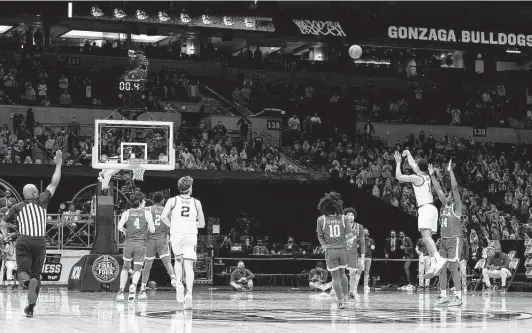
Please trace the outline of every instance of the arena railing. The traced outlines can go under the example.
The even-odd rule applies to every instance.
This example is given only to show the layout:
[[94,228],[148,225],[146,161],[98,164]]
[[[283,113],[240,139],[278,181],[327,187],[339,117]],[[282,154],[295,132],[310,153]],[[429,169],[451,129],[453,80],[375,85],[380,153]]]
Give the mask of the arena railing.
[[95,236],[94,219],[90,214],[48,214],[48,218],[46,234],[47,246],[48,249],[61,250],[77,249],[78,250],[90,250],[94,241]]

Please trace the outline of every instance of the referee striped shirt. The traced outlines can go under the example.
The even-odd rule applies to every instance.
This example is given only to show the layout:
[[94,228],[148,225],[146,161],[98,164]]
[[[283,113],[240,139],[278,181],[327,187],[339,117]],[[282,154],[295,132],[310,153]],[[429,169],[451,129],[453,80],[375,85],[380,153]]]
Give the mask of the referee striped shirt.
[[46,234],[47,218],[47,210],[48,204],[52,196],[51,192],[48,189],[37,198],[25,200],[12,206],[4,219],[8,223],[18,222],[19,234],[25,236],[45,238]]

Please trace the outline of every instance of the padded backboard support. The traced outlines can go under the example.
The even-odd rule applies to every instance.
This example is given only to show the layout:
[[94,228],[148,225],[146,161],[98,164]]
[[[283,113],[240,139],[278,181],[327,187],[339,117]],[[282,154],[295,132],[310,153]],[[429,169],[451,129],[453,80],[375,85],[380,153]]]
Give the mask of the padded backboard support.
[[136,159],[147,160],[142,164],[145,170],[158,170],[169,171],[175,169],[175,158],[173,122],[146,121],[113,120],[95,120],[94,146],[92,150],[92,167],[96,169],[117,169],[121,170],[130,169],[129,156]]

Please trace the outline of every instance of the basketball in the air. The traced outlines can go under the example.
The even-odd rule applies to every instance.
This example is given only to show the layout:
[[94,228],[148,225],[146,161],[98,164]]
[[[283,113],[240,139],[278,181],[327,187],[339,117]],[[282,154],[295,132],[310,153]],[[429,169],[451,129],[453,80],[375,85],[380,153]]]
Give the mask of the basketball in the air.
[[150,281],[148,284],[149,289],[155,289],[157,285],[155,281]]
[[349,49],[349,54],[352,59],[359,59],[362,55],[363,52],[361,47],[358,45],[352,45]]

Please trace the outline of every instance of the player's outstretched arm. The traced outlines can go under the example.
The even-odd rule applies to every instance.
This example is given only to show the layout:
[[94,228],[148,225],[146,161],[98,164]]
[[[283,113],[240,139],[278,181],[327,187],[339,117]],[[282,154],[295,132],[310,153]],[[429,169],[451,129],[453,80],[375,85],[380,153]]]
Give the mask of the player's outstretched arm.
[[409,150],[405,150],[402,155],[404,156],[402,157],[407,157],[407,160],[409,164],[412,169],[416,174],[419,172],[419,168],[416,162],[412,156]]
[[451,186],[455,203],[455,208],[454,206],[455,214],[459,216],[462,214],[462,203],[459,189],[457,181],[452,168],[452,160],[450,160],[447,169],[449,171],[451,182]]
[[416,185],[421,185],[418,183],[422,180],[420,176],[414,175],[403,175],[401,170],[401,166],[402,158],[399,152],[395,152],[396,169],[395,175],[397,180],[404,182],[408,182],[413,183]]
[[205,219],[201,203],[199,200],[196,200],[197,214],[197,227],[200,228],[204,228],[205,226]]
[[437,194],[439,199],[442,203],[443,204],[445,204],[446,200],[446,197],[442,190],[438,180],[435,174],[435,171],[432,165],[433,164],[429,164],[429,173],[435,190]]
[[161,214],[161,221],[167,225],[169,228],[171,225],[171,223],[169,217],[172,209],[176,199],[174,197],[174,200],[167,200],[167,201],[163,210]]
[[61,150],[58,150],[54,158],[55,165],[56,165],[54,173],[52,177],[51,182],[48,186],[47,189],[51,194],[53,196],[60,182],[61,178],[61,171],[63,159]]
[[129,215],[129,210],[126,210],[126,211],[122,213],[120,220],[118,224],[117,229],[124,234],[126,233],[125,226],[126,223],[128,219]]

